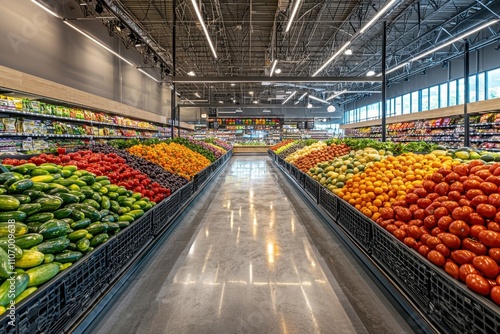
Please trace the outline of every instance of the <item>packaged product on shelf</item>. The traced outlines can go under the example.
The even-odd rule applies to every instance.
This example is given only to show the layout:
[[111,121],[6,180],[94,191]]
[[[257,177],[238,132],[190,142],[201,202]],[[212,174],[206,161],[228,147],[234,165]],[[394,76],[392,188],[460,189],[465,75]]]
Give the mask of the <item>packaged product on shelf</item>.
[[46,104],[45,109],[42,109],[41,112],[43,114],[51,115],[55,115],[56,111],[56,106],[55,106],[51,104]]
[[91,111],[87,110],[85,110],[84,113],[84,119],[90,121],[96,121],[95,117],[95,113]]
[[32,138],[22,139],[22,145],[21,147],[23,151],[29,151],[33,150],[33,142]]
[[14,108],[17,110],[21,111],[23,107],[22,103],[22,99],[14,97],[8,97],[8,99],[9,107]]
[[52,134],[53,132],[52,120],[41,120],[39,124],[39,128],[37,131],[41,134]]
[[0,107],[9,107],[9,102],[7,97],[2,95],[0,95]]
[[2,121],[4,128],[4,130],[2,131],[9,133],[14,133],[18,132],[16,130],[17,118],[3,118]]
[[103,128],[99,128],[98,131],[98,135],[101,136],[105,136],[105,129]]
[[32,134],[37,132],[37,124],[36,120],[30,119],[23,119],[22,124],[22,132],[28,134]]
[[0,154],[6,155],[13,154],[17,154],[18,152],[22,150],[22,140],[18,139],[2,138],[0,138]]

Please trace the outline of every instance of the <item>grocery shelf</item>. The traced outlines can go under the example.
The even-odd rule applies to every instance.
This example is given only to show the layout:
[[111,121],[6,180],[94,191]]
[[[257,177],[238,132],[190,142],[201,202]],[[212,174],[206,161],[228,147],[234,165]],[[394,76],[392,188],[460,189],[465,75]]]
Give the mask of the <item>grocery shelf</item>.
[[32,137],[55,138],[67,138],[90,139],[144,139],[159,138],[154,136],[149,137],[141,136],[104,136],[82,135],[56,134],[45,134],[23,133],[1,133],[2,136],[7,137]]

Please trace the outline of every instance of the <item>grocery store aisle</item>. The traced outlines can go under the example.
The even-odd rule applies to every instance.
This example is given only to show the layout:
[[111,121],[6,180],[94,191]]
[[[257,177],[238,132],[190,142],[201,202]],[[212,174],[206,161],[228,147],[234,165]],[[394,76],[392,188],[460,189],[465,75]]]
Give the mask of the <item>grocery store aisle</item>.
[[[235,157],[223,173],[205,192],[202,199],[191,208],[176,232],[157,249],[127,283],[124,291],[88,330],[89,333],[324,333],[410,332],[406,328],[400,327],[398,321],[386,320],[392,317],[384,306],[370,312],[377,323],[376,314],[381,311],[387,325],[367,329],[321,255],[309,236],[301,217],[306,209],[291,203],[283,182],[283,177],[267,157]],[[352,280],[359,280],[354,272]],[[315,218],[311,212],[309,221]]]

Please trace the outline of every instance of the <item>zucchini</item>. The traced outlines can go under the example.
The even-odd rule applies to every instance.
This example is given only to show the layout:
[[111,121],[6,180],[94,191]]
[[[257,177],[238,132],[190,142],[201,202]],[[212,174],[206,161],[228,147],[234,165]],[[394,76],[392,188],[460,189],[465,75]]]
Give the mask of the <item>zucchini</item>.
[[41,168],[37,168],[33,170],[32,170],[30,174],[32,177],[37,176],[47,175],[50,174],[49,172]]
[[82,238],[76,242],[77,249],[81,252],[85,252],[89,249],[90,245],[90,240],[84,237],[85,238]]
[[50,175],[41,175],[32,177],[31,180],[32,181],[36,183],[46,183],[44,184],[52,183],[54,180],[54,176],[49,174]]
[[101,188],[103,186],[98,182],[93,183],[95,184],[90,185],[90,187],[94,192],[98,192]]
[[73,185],[68,186],[68,189],[71,191],[69,192],[75,191],[79,192],[80,191],[80,187],[76,184],[71,184]]
[[26,168],[30,171],[31,171],[37,168],[37,166],[33,163],[27,163],[20,165],[17,167]]
[[25,204],[21,204],[18,210],[23,212],[28,216],[35,214],[41,210],[41,204],[39,203],[27,203]]
[[81,220],[85,218],[85,214],[82,211],[75,209],[74,208],[70,217],[74,220],[77,221]]
[[108,224],[106,223],[102,223],[98,222],[90,225],[86,228],[87,232],[93,235],[95,235],[106,232],[108,228]]
[[118,221],[125,221],[132,222],[136,219],[133,216],[126,214],[122,215],[118,218]]
[[93,235],[89,233],[85,236],[86,239],[91,240],[93,237]]
[[72,176],[73,172],[71,170],[67,169],[63,169],[59,171],[61,175],[65,178],[68,178]]
[[113,232],[119,230],[120,228],[118,224],[113,222],[109,222],[107,223],[108,225],[107,232]]
[[26,218],[27,216],[25,212],[21,211],[9,211],[7,212],[0,212],[0,222],[18,221],[23,222]]
[[137,201],[133,204],[139,205],[141,209],[143,209],[147,207],[148,205],[148,203],[147,202],[142,200],[139,200]]
[[81,187],[86,186],[86,183],[85,182],[80,180],[79,178],[74,184],[75,185]]
[[15,241],[16,245],[22,249],[28,249],[33,247],[43,242],[43,237],[41,234],[35,233],[30,233],[21,236],[15,239]]
[[54,197],[49,198],[45,197],[36,200],[36,202],[41,204],[42,208],[41,207],[41,211],[54,211],[60,208],[63,202],[60,198]]
[[58,193],[58,197],[60,197],[63,201],[65,204],[74,203],[79,203],[81,199],[80,197],[75,194],[71,193],[73,192],[66,193],[62,192],[63,193]]
[[57,262],[63,263],[74,262],[78,261],[83,255],[81,252],[77,251],[71,251],[69,252],[61,253],[56,255],[54,260]]
[[111,205],[110,210],[116,213],[117,213],[120,208],[120,206],[118,202],[114,200],[110,200]]
[[114,184],[109,184],[111,185],[105,185],[105,186],[109,191],[110,192],[115,192],[116,194],[116,190],[117,191],[119,187],[118,186]]
[[96,200],[92,199],[86,199],[83,201],[83,205],[84,204],[88,205],[96,209],[97,210],[101,209],[99,204]]
[[57,184],[63,187],[68,187],[73,184],[79,179],[77,178],[68,178],[66,179],[62,177],[54,181]]
[[15,194],[11,196],[13,196],[19,200],[21,204],[26,204],[31,202],[31,198],[27,195],[25,194]]
[[44,262],[42,263],[52,263],[54,260],[55,256],[52,254],[44,254]]
[[[11,224],[7,222],[3,222],[1,223],[0,224],[0,238],[3,237],[8,237],[12,232],[14,230],[14,236],[17,237],[26,234],[28,231],[28,226],[22,223],[17,222],[13,224]],[[12,225],[15,225],[13,230]]]
[[96,247],[107,241],[109,239],[109,235],[105,233],[104,233],[94,236],[90,241],[90,246],[95,248]]
[[5,194],[7,193],[7,189],[3,188],[3,186],[0,186],[0,195]]
[[[20,247],[15,244],[15,240],[13,238],[3,237],[5,238],[0,238],[0,247],[4,249],[4,250],[7,254],[14,253],[14,258],[17,259],[21,258],[23,255],[23,251]],[[13,240],[10,243],[9,240]]]
[[20,166],[14,166],[16,167],[12,167],[10,171],[13,172],[20,173],[18,174],[23,174],[23,175],[28,173],[30,170],[28,168]]
[[98,182],[103,186],[111,184],[111,181],[107,180],[103,180]]
[[40,251],[41,252],[45,254],[52,254],[59,253],[66,249],[69,245],[71,242],[70,240],[64,237],[58,237],[60,238],[56,238],[45,241],[40,244],[36,246],[31,248],[31,249]]
[[59,220],[66,222],[64,223],[67,223],[71,228],[71,224],[75,223],[74,222],[74,220],[70,218],[63,218]]
[[54,218],[59,219],[68,218],[71,214],[73,210],[70,208],[62,208],[53,212]]
[[21,204],[19,200],[16,198],[12,196],[8,195],[0,195],[0,210],[4,211],[8,211],[17,210]]
[[10,172],[3,172],[5,173],[0,173],[0,184],[4,184],[4,182],[13,177],[14,177],[14,173]]
[[40,225],[42,225],[42,223],[30,222],[31,223],[27,223],[28,229],[28,233],[36,233]]
[[85,237],[88,232],[87,230],[83,229],[72,232],[73,233],[68,234],[67,238],[71,241],[74,242],[79,240]]
[[144,215],[144,211],[140,209],[136,210],[133,210],[128,213],[127,214],[127,215],[131,215],[132,216],[136,219],[143,216]]
[[24,269],[36,267],[44,262],[45,258],[44,254],[38,251],[32,250],[25,250],[23,253],[23,257],[15,261],[15,266]]
[[140,200],[142,198],[142,194],[138,192],[134,192],[136,193],[133,193],[131,197],[135,199],[136,200]]
[[37,267],[30,269],[25,273],[29,275],[29,280],[28,287],[38,286],[50,280],[59,273],[59,265],[52,263],[47,264],[43,264]]
[[107,209],[103,209],[99,211],[99,212],[102,218],[103,217],[111,214],[111,212]]
[[39,191],[44,192],[49,190],[49,185],[48,183],[40,182],[34,182],[34,183],[31,189]]
[[25,273],[21,273],[14,275],[13,279],[14,279],[12,284],[12,280],[6,280],[0,287],[0,306],[6,306],[10,304],[12,300],[21,295],[26,289],[28,285],[29,281],[29,275]]
[[[34,223],[43,223],[54,218],[54,217],[53,213],[49,212],[39,212],[41,213],[37,213],[30,216],[26,219],[26,222],[29,223],[33,222]],[[40,203],[35,203],[40,205],[41,208],[41,204]]]
[[71,262],[66,262],[68,263],[60,264],[59,266],[59,270],[60,272],[65,270],[70,267],[73,263]]
[[116,192],[121,196],[127,193],[127,189],[125,187],[121,186],[119,187],[114,191]]
[[[36,287],[31,287],[26,289],[16,298],[15,299],[15,305],[19,304],[21,301],[25,299],[33,293],[39,288]],[[29,275],[28,277],[28,282],[29,280]]]
[[30,190],[25,190],[23,193],[31,198],[31,200],[34,200],[42,196],[43,194],[42,192],[37,190],[29,189]]
[[98,193],[102,195],[106,195],[108,193],[108,189],[104,187],[101,187],[98,191]]
[[68,230],[68,226],[65,222],[58,220],[54,219],[46,222],[39,226],[37,230],[37,233],[41,234],[44,238],[44,240],[50,239],[66,235],[66,234]]
[[9,258],[8,254],[4,249],[0,247],[0,278],[5,279],[9,278],[12,273],[11,268],[11,266],[9,262]]
[[71,224],[71,228],[76,231],[75,232],[79,230],[84,229],[89,226],[91,222],[90,219],[86,218],[84,218],[82,219],[77,221]]
[[129,226],[130,224],[130,222],[126,221],[118,221],[117,224],[119,225],[120,229],[123,229]]

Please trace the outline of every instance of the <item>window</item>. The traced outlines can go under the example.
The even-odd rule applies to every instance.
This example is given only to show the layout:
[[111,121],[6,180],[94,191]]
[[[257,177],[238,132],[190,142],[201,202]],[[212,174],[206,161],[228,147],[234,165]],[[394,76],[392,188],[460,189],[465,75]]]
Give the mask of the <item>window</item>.
[[445,83],[440,85],[440,93],[439,104],[440,108],[447,107],[448,105],[448,83]]
[[401,115],[402,113],[402,98],[403,97],[399,96],[394,99],[395,101],[395,114],[397,115]]
[[500,68],[494,70],[488,71],[487,76],[487,99],[491,99],[500,97]]
[[478,85],[478,101],[482,101],[485,100],[486,96],[486,89],[485,78],[485,74],[484,72],[477,75],[478,79],[477,81]]
[[458,104],[464,104],[464,91],[465,89],[464,84],[464,80],[463,78],[458,80]]
[[424,111],[429,110],[429,89],[427,88],[421,90],[421,111]]
[[387,100],[386,103],[386,116],[390,116],[392,113],[391,104],[391,100]]
[[457,105],[457,81],[455,80],[450,82],[449,83],[449,106],[453,106]]
[[477,100],[477,96],[476,91],[477,93],[476,86],[476,75],[474,75],[469,77],[469,102],[476,102]]
[[359,121],[363,121],[366,120],[366,106],[364,106],[360,108],[359,119]]
[[380,118],[379,108],[380,104],[381,103],[376,103],[369,105],[367,109],[367,118],[370,119],[375,119]]
[[412,113],[420,111],[419,110],[419,92],[417,91],[411,93],[411,111]]
[[350,113],[350,117],[349,115],[350,119],[350,123],[354,123],[355,119],[354,121],[355,115],[354,117],[356,110],[351,110]]
[[434,86],[429,89],[429,109],[435,109],[439,108],[439,86]]
[[407,114],[411,112],[411,95],[409,94],[407,94],[403,96],[403,100],[402,111],[403,114]]

